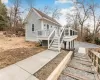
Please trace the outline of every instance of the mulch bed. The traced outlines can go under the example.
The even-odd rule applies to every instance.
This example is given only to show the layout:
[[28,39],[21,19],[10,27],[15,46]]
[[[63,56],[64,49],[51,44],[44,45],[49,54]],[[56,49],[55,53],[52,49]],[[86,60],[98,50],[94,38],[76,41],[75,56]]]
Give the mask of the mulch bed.
[[59,64],[64,58],[67,54],[68,52],[69,51],[64,51],[64,50],[52,60],[43,67],[33,75],[38,78],[40,80],[46,80],[49,76]]
[[15,63],[22,60],[34,55],[40,52],[45,50],[47,48],[38,47],[34,47],[36,48],[21,48],[11,49],[6,51],[0,52],[0,69],[1,69]]

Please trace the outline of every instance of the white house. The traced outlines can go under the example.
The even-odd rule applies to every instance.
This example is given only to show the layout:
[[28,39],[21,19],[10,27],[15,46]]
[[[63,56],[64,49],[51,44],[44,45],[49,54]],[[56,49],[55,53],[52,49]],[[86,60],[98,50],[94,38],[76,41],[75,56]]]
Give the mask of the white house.
[[[62,26],[54,19],[50,17],[38,10],[34,8],[32,8],[29,13],[25,20],[26,24],[27,23],[25,27],[25,29],[26,35],[25,33],[26,37],[27,42],[28,41],[32,41],[37,40],[37,37],[35,33],[33,32],[44,30],[51,30],[51,31],[55,28],[58,30],[61,30],[59,28]],[[57,32],[59,31],[55,31]]]
[[62,43],[64,42],[65,44],[67,43],[69,44],[65,45],[67,47],[68,45],[68,48],[73,48],[74,44],[74,41],[73,43],[74,39],[78,38],[77,37],[77,31],[73,30],[69,28],[63,27],[54,19],[50,17],[42,12],[34,8],[32,8],[29,12],[25,20],[26,24],[25,27],[25,35],[26,41],[41,41],[44,46],[48,46],[48,50],[49,49],[59,50],[60,51]]

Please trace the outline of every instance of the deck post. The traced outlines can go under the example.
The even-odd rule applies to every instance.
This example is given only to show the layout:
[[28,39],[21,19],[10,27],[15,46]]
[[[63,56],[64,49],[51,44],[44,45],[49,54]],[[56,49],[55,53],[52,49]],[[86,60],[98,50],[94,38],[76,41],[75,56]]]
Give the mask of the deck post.
[[71,41],[71,49],[73,49],[73,41]]
[[74,41],[73,39],[72,44],[73,50],[74,48]]
[[66,51],[66,42],[64,42],[64,48]]
[[69,51],[70,49],[70,40],[69,42]]
[[71,36],[70,34],[70,30],[71,30],[69,27],[69,36]]

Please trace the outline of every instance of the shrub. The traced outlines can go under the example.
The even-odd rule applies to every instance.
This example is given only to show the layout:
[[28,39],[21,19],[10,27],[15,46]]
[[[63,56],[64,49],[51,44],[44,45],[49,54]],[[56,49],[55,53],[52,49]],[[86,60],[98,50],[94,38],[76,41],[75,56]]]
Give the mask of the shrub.
[[19,27],[11,27],[7,29],[3,34],[7,36],[7,37],[12,36],[10,37],[17,36],[15,37],[25,36],[25,30],[23,28]]
[[95,41],[96,44],[100,45],[100,39],[98,38],[96,38]]
[[88,35],[84,37],[84,40],[87,42],[92,42],[92,35]]
[[42,46],[41,43],[42,42],[37,42],[36,41],[35,46],[38,47]]

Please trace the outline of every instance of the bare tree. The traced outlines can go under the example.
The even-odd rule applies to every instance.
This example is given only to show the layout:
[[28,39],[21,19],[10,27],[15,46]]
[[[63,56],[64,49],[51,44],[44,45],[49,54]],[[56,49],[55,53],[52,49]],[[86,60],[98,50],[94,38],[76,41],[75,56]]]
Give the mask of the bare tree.
[[89,17],[89,8],[90,7],[86,6],[85,0],[80,0],[82,1],[78,0],[75,2],[74,3],[75,9],[76,7],[78,21],[80,25],[81,29],[81,33],[80,37],[81,35],[81,41],[83,37],[83,30],[84,24]]
[[58,7],[55,7],[53,8],[49,6],[45,6],[43,9],[39,9],[46,14],[51,16],[52,18],[59,19],[60,15],[61,15],[60,10]]
[[66,16],[67,25],[68,24],[72,24],[72,26],[76,31],[78,28],[78,24],[79,26],[77,14],[74,13],[74,14],[67,13]]
[[51,15],[52,13],[52,18],[60,19],[58,18],[61,16],[60,9],[57,7],[53,8],[52,7]]
[[44,6],[44,8],[39,10],[46,14],[49,15],[51,12],[51,7],[47,6]]
[[13,7],[10,7],[9,12],[8,10],[9,20],[10,20],[9,23],[9,27],[12,27],[13,21]]
[[93,28],[94,26],[93,35],[93,44],[95,42],[96,34],[99,32],[100,28],[100,15],[99,17],[95,16],[97,15],[96,11],[98,7],[98,4],[95,3],[94,0],[91,0],[91,4],[88,6],[90,6],[91,16],[93,19]]
[[95,20],[95,28],[93,32],[93,43],[95,40],[97,36],[98,38],[97,34],[99,33],[100,29],[100,15],[97,20],[96,22]]
[[21,0],[12,0],[11,2],[13,5],[14,6],[10,7],[9,11],[10,21],[10,25],[16,27],[17,27],[17,24],[18,22],[21,18],[22,11],[20,10],[21,8]]
[[15,0],[14,3],[14,25],[16,28],[18,20],[20,16],[19,13],[20,15],[19,7],[20,9],[20,0]]

